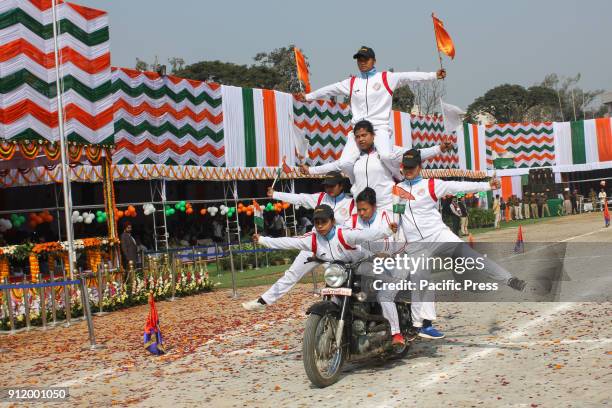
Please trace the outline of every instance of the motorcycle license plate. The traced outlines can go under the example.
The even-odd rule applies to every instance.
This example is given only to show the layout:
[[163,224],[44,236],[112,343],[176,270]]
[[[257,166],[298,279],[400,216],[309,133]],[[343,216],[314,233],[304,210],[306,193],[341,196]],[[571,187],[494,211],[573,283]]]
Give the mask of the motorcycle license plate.
[[351,296],[352,294],[352,289],[350,288],[322,288],[321,291],[321,295],[326,295],[345,296]]

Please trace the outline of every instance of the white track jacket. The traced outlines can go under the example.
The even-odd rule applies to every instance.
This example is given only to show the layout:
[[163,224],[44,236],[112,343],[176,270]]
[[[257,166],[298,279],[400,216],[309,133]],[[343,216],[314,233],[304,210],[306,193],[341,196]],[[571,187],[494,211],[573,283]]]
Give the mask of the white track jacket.
[[[393,173],[382,162],[375,148],[368,153],[362,152],[353,167],[353,174],[350,178],[352,183],[351,191],[354,197],[355,197],[368,186],[376,192],[377,207],[380,209],[390,210],[392,206],[392,190],[395,183],[394,178],[401,179],[402,177],[399,173],[399,168],[405,149],[395,147],[392,153],[393,163]],[[433,146],[435,147],[420,149],[422,161],[441,154],[440,146]]]
[[[363,230],[377,229],[381,230],[386,229],[393,220],[393,214],[385,210],[377,209],[373,216],[367,221],[363,220],[358,214],[354,214],[351,218],[349,225],[353,228]],[[400,230],[399,233],[375,242],[369,242],[362,244],[362,248],[376,254],[381,253],[392,255],[402,252],[405,246],[405,242]]]
[[326,204],[330,206],[334,211],[334,217],[337,224],[344,224],[348,221],[355,210],[355,203],[353,199],[350,195],[342,194],[336,197],[333,197],[324,192],[312,194],[300,194],[277,192],[275,191],[272,198],[290,203],[294,205],[300,205],[309,209],[314,209],[317,205]]
[[409,193],[413,197],[406,201],[405,212],[401,215],[400,227],[407,242],[421,241],[430,242],[434,242],[436,236],[443,230],[449,229],[444,223],[441,215],[437,208],[438,198],[450,194],[455,194],[461,192],[465,193],[487,191],[491,190],[489,182],[470,182],[448,181],[436,179],[422,179],[412,184],[405,180],[397,185]]
[[324,87],[305,95],[307,101],[327,99],[332,96],[345,96],[350,97],[350,104],[352,115],[352,123],[354,124],[361,120],[366,119],[370,121],[374,127],[389,125],[392,106],[393,91],[398,87],[417,81],[433,80],[437,78],[436,72],[377,72],[371,75],[352,77]]
[[330,262],[334,261],[355,262],[371,254],[367,251],[362,249],[359,245],[370,241],[381,240],[394,234],[388,225],[384,230],[378,229],[358,230],[335,225],[331,231],[325,237],[314,231],[299,237],[289,237],[273,238],[261,236],[259,240],[259,244],[265,247],[276,249],[298,249],[304,251],[311,251],[321,260]]

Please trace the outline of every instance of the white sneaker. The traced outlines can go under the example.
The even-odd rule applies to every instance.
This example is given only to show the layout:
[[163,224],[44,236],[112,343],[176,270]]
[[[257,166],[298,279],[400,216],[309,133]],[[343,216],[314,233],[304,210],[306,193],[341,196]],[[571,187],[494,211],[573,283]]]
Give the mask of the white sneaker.
[[243,308],[250,311],[262,311],[265,309],[266,305],[259,303],[258,300],[253,300],[248,302],[242,303]]

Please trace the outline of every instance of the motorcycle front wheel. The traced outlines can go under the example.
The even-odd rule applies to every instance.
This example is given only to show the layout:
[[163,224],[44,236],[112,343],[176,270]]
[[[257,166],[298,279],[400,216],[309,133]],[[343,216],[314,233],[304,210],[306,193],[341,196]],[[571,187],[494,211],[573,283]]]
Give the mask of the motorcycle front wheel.
[[337,317],[331,314],[326,314],[322,316],[314,314],[310,314],[305,325],[302,356],[305,370],[308,377],[313,384],[319,388],[323,388],[333,384],[338,381],[345,358],[345,353],[342,347],[336,347],[335,335],[338,324]]

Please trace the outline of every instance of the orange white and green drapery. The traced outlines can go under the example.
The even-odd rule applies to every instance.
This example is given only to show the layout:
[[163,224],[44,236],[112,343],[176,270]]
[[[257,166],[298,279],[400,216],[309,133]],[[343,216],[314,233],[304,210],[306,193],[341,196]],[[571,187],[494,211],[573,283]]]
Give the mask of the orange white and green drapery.
[[584,171],[609,168],[612,168],[612,118],[598,118],[600,119],[583,120],[571,122],[566,122],[554,123],[554,140],[556,155],[556,166],[559,171]]
[[459,168],[477,171],[485,171],[487,167],[486,158],[486,149],[484,133],[484,127],[473,124],[464,123],[463,126],[457,129],[457,144],[459,160]]
[[289,165],[294,165],[294,152],[296,147],[292,136],[293,128],[293,98],[290,94],[269,90],[223,86],[222,91],[223,121],[225,140],[225,166],[231,168],[258,167],[262,168],[280,166],[285,156]]

